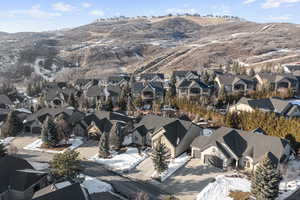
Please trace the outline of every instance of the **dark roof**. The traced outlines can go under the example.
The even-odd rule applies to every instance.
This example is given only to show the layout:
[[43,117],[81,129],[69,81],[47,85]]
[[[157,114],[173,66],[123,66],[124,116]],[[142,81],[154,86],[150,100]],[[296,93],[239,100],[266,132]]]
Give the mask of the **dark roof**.
[[0,104],[11,105],[13,104],[9,97],[7,95],[1,94],[0,97]]
[[244,75],[240,75],[226,74],[221,74],[217,75],[217,76],[219,80],[221,85],[232,85],[236,82],[241,81],[248,85],[253,84],[257,83],[256,82],[256,80],[252,77]]
[[110,96],[120,96],[122,90],[119,86],[115,86],[109,85],[106,87],[106,89]]
[[[33,168],[26,160],[19,158],[7,155],[7,156],[0,158],[0,193],[6,190],[10,184],[11,177],[13,177],[17,170],[28,169],[33,169]],[[19,180],[21,181],[25,181],[26,183],[26,180]]]
[[164,74],[160,73],[145,73],[140,75],[140,79],[143,80],[149,81],[153,80],[156,76],[160,78],[160,79],[164,79]]
[[195,74],[194,75],[198,76],[197,71],[193,71],[189,70],[185,71],[183,70],[179,70],[181,71],[173,71],[173,76],[177,77],[181,77],[182,78],[187,77],[185,76],[189,73]]
[[86,96],[89,97],[93,97],[104,96],[104,94],[103,87],[101,87],[97,85],[92,85],[94,86],[89,87],[86,93]]
[[42,122],[46,117],[48,115],[54,117],[62,113],[66,114],[66,116],[71,116],[73,112],[73,110],[65,108],[43,108],[30,115],[25,119],[25,123],[30,122],[36,120],[38,120]]
[[192,86],[194,87],[196,86],[200,88],[209,88],[209,86],[204,83],[200,80],[199,79],[197,80],[191,80],[183,79],[183,80],[179,82],[177,87],[180,88],[188,88]]
[[83,189],[79,183],[75,183],[67,186],[60,189],[54,189],[53,185],[50,185],[45,188],[44,188],[41,190],[36,192],[33,197],[32,200],[70,200],[89,200],[90,198],[88,193],[84,188]]
[[28,188],[39,181],[42,178],[47,175],[47,174],[43,172],[39,172],[34,170],[16,170],[10,178],[10,187],[15,190],[22,191],[26,190]]
[[130,79],[131,78],[127,75],[112,75],[114,76],[110,76],[107,78],[107,82],[113,84],[119,83],[120,81],[124,80],[129,81]]
[[75,124],[78,122],[82,121],[84,119],[85,115],[85,113],[83,112],[78,111],[74,111],[70,117],[69,120],[70,123]]
[[221,127],[215,131],[212,135],[208,136],[200,136],[196,138],[193,142],[191,146],[193,147],[200,148],[202,151],[211,146],[215,146],[219,147],[221,145],[225,149],[229,148],[234,154],[227,152],[233,156],[240,157],[249,155],[250,149],[254,148],[253,149],[253,157],[254,163],[258,161],[267,153],[272,153],[276,158],[277,163],[280,161],[285,152],[285,148],[288,143],[286,140],[276,137],[264,135],[254,134],[251,132],[234,129],[225,127]]
[[244,104],[248,105],[252,108],[255,109],[259,109],[264,111],[273,112],[281,114],[285,114],[292,106],[292,104],[287,101],[274,98],[264,99],[251,99],[243,97],[239,100],[238,104]]
[[102,193],[98,193],[92,194],[90,195],[92,200],[121,200],[121,198],[120,198],[114,194],[109,192],[100,192]]
[[278,82],[282,80],[282,79],[286,79],[292,81],[296,81],[297,79],[293,74],[289,74],[285,73],[285,74],[272,73],[260,72],[262,73],[258,73],[258,76],[262,79],[266,81],[266,80],[270,82]]

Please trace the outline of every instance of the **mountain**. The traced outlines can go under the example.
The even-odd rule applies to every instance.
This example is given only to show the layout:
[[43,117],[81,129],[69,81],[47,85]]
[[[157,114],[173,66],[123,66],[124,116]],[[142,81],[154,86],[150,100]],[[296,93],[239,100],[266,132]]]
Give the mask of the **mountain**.
[[173,70],[186,69],[198,70],[231,63],[237,61],[246,67],[262,67],[268,63],[281,64],[300,61],[300,25],[283,23],[272,23],[264,24],[234,19],[191,16],[168,16],[166,17],[110,20],[101,20],[78,28],[36,33],[19,33],[11,34],[0,32],[0,72],[7,77],[22,79],[30,75],[33,71],[47,78],[52,78],[58,75],[75,73],[81,76],[92,77],[104,76],[114,72],[162,72],[169,73]]

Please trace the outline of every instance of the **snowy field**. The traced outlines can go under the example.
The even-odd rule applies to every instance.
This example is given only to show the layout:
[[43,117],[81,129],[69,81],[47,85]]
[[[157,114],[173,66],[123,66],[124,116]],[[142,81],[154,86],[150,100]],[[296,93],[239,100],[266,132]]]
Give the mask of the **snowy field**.
[[0,143],[5,144],[3,145],[7,145],[11,143],[15,138],[16,137],[7,137],[3,139],[0,139]]
[[[185,153],[174,159],[172,159],[168,166],[169,167],[168,170],[167,170],[159,175],[159,177],[162,182],[164,181],[173,174],[180,168],[186,164],[190,159],[190,157]],[[154,178],[157,177],[157,173],[155,172],[150,176]]]
[[89,159],[91,160],[98,163],[106,165],[106,166],[115,171],[122,172],[120,173],[129,171],[133,169],[139,164],[143,161],[149,156],[143,152],[142,155],[139,155],[137,148],[128,147],[126,152],[119,154],[116,152],[112,152],[112,158],[108,159],[100,158],[96,155]]
[[[236,190],[246,192],[250,192],[251,186],[251,182],[245,178],[236,178],[226,177],[222,175],[216,177],[216,181],[206,186],[197,196],[197,200],[209,199],[210,200],[220,200],[218,199],[227,200],[234,200],[228,196],[230,191]],[[280,182],[279,191],[279,197],[275,200],[284,200],[295,192],[300,188],[300,160],[294,160],[290,161],[285,175],[283,175],[284,179]]]
[[39,139],[28,145],[23,148],[26,150],[39,151],[43,152],[52,153],[62,153],[67,150],[72,150],[77,148],[81,145],[83,144],[83,138],[81,137],[74,137],[76,138],[71,138],[69,139],[67,144],[71,144],[72,145],[68,147],[63,150],[59,151],[48,149],[41,148],[42,142],[42,141],[43,140]]

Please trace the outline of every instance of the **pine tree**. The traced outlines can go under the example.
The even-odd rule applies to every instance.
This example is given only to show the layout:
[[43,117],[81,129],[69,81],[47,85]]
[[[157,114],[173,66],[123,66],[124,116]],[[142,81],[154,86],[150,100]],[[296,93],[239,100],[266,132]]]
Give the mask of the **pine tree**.
[[110,156],[109,149],[109,145],[108,134],[104,132],[103,132],[100,138],[99,143],[99,149],[98,154],[100,158],[108,158]]
[[42,140],[45,145],[49,147],[54,147],[58,144],[59,140],[57,128],[55,123],[53,122],[52,117],[49,116],[48,115],[43,124],[42,131],[41,136],[42,134]]
[[1,134],[0,137],[4,137],[15,136],[22,130],[23,126],[22,122],[19,120],[15,112],[14,111],[10,111],[8,114],[1,130]]
[[153,151],[151,155],[151,158],[153,162],[155,171],[160,174],[161,173],[168,169],[168,166],[170,162],[170,159],[171,157],[168,149],[167,146],[159,141],[155,146]]
[[43,145],[47,147],[49,146],[48,137],[48,128],[49,130],[48,125],[49,118],[47,115],[47,117],[44,121],[42,127],[41,134],[41,138]]
[[71,93],[68,98],[68,99],[67,103],[71,106],[75,108],[79,107],[78,106],[77,100],[75,98],[74,93]]
[[114,108],[113,103],[111,97],[108,97],[107,102],[106,100],[105,105],[106,111],[113,111],[113,106]]
[[257,200],[273,200],[278,196],[279,190],[279,185],[281,177],[280,173],[277,169],[276,165],[273,164],[268,154],[266,154],[263,160],[260,162],[255,171],[252,180],[251,189],[251,193],[255,196]]
[[110,132],[110,144],[111,148],[117,151],[121,149],[123,141],[122,138],[121,133],[122,135],[122,128],[120,124],[121,123],[115,122],[114,122]]
[[63,153],[54,155],[53,159],[50,163],[50,170],[51,174],[55,176],[57,178],[70,178],[74,179],[78,177],[78,176],[84,169],[80,162],[79,156],[79,152],[77,152],[73,150],[68,150]]
[[0,158],[3,157],[7,154],[7,150],[4,144],[0,143]]

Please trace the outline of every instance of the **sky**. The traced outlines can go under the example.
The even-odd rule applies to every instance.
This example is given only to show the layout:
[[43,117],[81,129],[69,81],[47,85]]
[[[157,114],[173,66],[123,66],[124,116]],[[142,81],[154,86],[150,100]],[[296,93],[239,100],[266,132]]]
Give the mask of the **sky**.
[[250,21],[261,22],[287,22],[300,24],[300,16],[298,12],[300,9],[300,0],[2,0],[0,6],[0,31],[13,33],[16,32],[25,32],[32,31],[37,32],[41,31],[56,30],[64,28],[71,28],[90,23],[99,18],[106,18],[120,16],[126,16],[130,17],[139,16],[152,16],[165,15],[169,13],[177,14],[178,13],[198,13],[201,15],[211,14],[218,15],[231,15],[240,17]]

